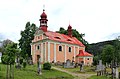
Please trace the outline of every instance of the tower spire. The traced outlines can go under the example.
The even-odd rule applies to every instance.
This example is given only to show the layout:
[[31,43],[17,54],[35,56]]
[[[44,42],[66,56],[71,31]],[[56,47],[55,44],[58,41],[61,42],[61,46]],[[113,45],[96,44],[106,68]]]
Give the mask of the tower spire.
[[45,3],[43,6],[43,11],[45,11]]
[[67,30],[68,30],[68,36],[71,37],[72,37],[72,28],[70,24],[70,22]]
[[47,17],[47,16],[44,9],[43,8],[43,12],[40,17],[42,18],[40,20],[39,18],[40,24],[40,25],[39,29],[44,31],[45,33],[47,30],[47,26],[48,28],[47,24],[47,20],[48,22]]

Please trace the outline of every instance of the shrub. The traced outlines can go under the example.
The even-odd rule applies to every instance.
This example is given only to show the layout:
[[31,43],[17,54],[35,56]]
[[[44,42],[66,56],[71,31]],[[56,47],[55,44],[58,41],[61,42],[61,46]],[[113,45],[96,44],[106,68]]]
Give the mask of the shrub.
[[21,64],[23,63],[23,59],[21,57],[19,61],[20,61],[20,65]]
[[27,64],[26,62],[23,62],[23,68],[25,68]]
[[43,65],[43,69],[46,70],[50,70],[51,68],[51,64],[47,62],[48,63],[44,63]]

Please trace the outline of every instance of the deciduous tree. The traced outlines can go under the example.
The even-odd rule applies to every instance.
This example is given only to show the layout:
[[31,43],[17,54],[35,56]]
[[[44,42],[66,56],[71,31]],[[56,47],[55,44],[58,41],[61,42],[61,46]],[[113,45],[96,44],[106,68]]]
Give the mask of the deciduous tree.
[[30,57],[31,55],[31,48],[30,43],[32,43],[33,38],[34,40],[34,35],[37,29],[36,25],[34,24],[30,24],[30,22],[27,22],[25,28],[25,30],[23,31],[21,31],[21,37],[19,41],[19,46],[21,50],[21,54],[23,58]]
[[5,53],[2,57],[2,62],[7,65],[7,68],[6,79],[10,79],[8,78],[13,79],[14,79],[14,70],[15,56],[17,51],[18,53],[17,44],[15,43],[10,43],[12,44],[8,44],[5,49]]

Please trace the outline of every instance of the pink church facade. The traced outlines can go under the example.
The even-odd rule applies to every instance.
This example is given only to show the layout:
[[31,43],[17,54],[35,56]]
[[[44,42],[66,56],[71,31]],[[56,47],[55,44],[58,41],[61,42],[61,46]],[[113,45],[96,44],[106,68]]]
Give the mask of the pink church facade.
[[[44,63],[45,62],[66,62],[67,58],[68,59],[75,62],[83,62],[85,66],[86,65],[89,64],[90,66],[93,62],[93,55],[89,54],[89,52],[86,56],[85,47],[77,38],[76,38],[72,36],[72,28],[69,24],[68,29],[68,35],[66,35],[50,31],[47,30],[48,26],[47,25],[47,14],[46,16],[44,9],[42,14],[41,14],[40,25],[39,29],[36,32],[34,38],[32,41],[31,46],[31,53],[33,61],[33,63],[37,63],[39,57],[41,57],[41,61]],[[84,55],[82,54],[81,56],[80,51],[81,49],[84,53]],[[90,60],[87,60],[88,59]]]

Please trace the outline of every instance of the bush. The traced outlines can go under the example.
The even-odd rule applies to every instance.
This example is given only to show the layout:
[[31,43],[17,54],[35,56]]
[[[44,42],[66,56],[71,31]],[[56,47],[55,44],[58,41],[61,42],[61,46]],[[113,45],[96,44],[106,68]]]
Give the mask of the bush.
[[51,68],[51,64],[47,62],[48,63],[44,63],[43,65],[43,69],[46,70],[50,70]]
[[23,68],[25,68],[27,64],[26,62],[23,62]]
[[23,63],[23,59],[21,57],[19,61],[20,61],[20,65],[21,64]]

